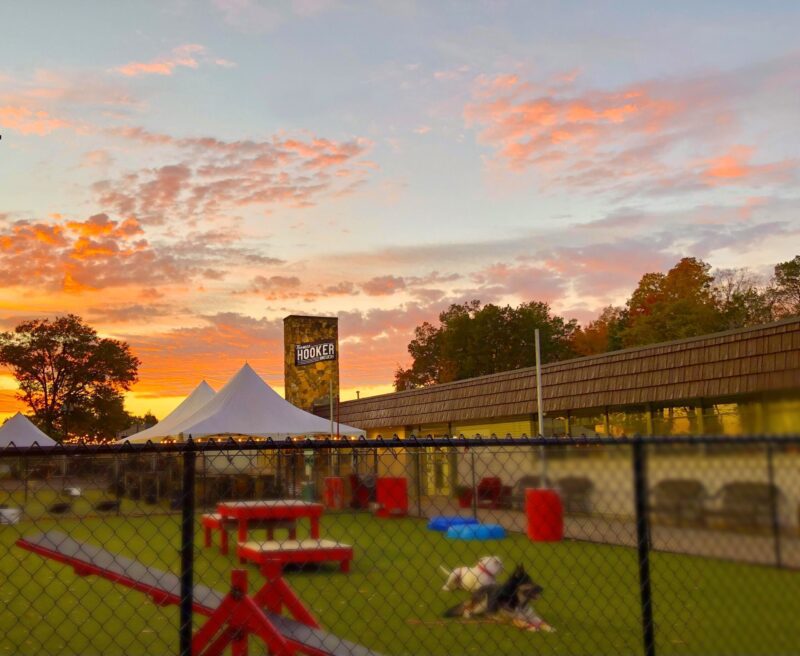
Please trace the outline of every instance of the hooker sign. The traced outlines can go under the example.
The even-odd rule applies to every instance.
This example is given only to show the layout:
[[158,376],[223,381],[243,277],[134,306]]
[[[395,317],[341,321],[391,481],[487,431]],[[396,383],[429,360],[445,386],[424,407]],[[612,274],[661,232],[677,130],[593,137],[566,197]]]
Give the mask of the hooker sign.
[[336,344],[335,340],[327,340],[318,342],[303,344],[295,344],[295,366],[302,366],[324,361],[336,360]]

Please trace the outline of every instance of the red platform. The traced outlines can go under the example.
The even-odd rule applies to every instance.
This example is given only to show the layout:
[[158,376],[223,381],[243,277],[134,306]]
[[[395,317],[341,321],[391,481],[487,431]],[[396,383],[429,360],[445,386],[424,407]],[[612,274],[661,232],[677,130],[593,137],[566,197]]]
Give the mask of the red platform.
[[403,477],[378,477],[376,484],[376,500],[379,506],[377,515],[381,517],[399,517],[408,515],[408,502],[407,479]]
[[[196,583],[193,587],[193,611],[209,618],[192,636],[191,653],[195,656],[221,656],[229,646],[233,656],[247,656],[250,636],[261,638],[270,654],[277,656],[292,656],[301,653],[311,656],[379,656],[375,652],[323,631],[317,621],[282,578],[280,563],[268,562],[261,569],[266,581],[254,595],[248,594],[247,573],[243,570],[233,570],[230,590],[226,595]],[[145,566],[140,563],[90,544],[78,542],[61,533],[51,532],[17,540],[17,545],[29,551],[71,566],[79,576],[95,575],[147,594],[154,603],[163,606],[180,603],[181,580],[177,575]]]
[[300,564],[330,562],[339,562],[341,571],[348,572],[353,555],[353,550],[352,546],[325,539],[307,539],[300,540],[256,542],[254,541],[239,543],[237,550],[240,560],[252,562],[262,566],[271,563],[278,563],[281,567],[287,564]]

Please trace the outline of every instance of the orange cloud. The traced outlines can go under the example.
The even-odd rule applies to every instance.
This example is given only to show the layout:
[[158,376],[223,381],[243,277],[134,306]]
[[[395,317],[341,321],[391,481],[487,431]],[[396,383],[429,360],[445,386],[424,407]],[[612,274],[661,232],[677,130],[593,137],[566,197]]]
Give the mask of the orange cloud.
[[32,109],[28,107],[7,105],[0,107],[0,126],[18,131],[24,134],[46,135],[58,129],[70,128],[74,125],[66,120],[54,117],[45,111]]
[[738,146],[731,149],[727,154],[708,161],[708,166],[705,174],[710,178],[716,178],[728,180],[745,177],[749,173],[750,169],[744,162],[752,157],[753,148],[741,146]]
[[[197,69],[200,64],[200,57],[205,54],[207,48],[198,44],[186,44],[174,48],[169,56],[159,58],[146,62],[130,62],[114,69],[115,72],[128,77],[136,77],[146,75],[154,75],[171,76],[177,68],[186,68]],[[236,64],[224,59],[212,59],[211,62],[219,66],[230,67]]]
[[188,282],[195,279],[219,279],[224,277],[231,261],[262,266],[281,262],[233,243],[235,235],[231,230],[226,233],[192,233],[172,242],[154,244],[145,239],[139,223],[135,219],[111,220],[104,214],[97,214],[83,221],[71,220],[56,220],[53,224],[23,220],[17,221],[0,230],[0,287],[20,286],[72,293],[115,287],[144,287],[157,295],[156,286]]
[[658,98],[646,89],[631,88],[617,92],[595,92],[576,95],[570,93],[566,88],[536,97],[526,97],[535,91],[533,85],[522,85],[515,76],[498,76],[491,79],[479,79],[474,101],[465,107],[464,116],[467,124],[480,126],[480,140],[494,147],[511,168],[518,170],[553,161],[552,146],[568,144],[572,154],[595,154],[601,149],[615,143],[622,144],[621,137],[652,132],[678,110],[675,103]]

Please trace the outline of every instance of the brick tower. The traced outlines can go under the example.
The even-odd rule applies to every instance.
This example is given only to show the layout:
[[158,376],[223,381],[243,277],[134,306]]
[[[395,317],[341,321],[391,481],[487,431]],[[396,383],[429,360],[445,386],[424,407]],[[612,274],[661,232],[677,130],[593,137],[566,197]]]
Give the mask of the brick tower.
[[333,399],[337,399],[339,394],[338,333],[338,318],[291,315],[284,318],[284,354],[285,398],[296,406],[310,412],[314,405],[329,404],[330,387],[331,379],[333,383]]

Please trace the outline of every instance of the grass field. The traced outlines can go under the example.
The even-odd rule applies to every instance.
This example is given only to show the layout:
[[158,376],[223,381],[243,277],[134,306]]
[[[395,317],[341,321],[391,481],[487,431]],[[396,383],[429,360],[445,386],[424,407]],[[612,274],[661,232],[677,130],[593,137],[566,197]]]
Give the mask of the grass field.
[[[411,519],[380,520],[364,514],[327,514],[323,519],[323,536],[354,544],[357,552],[349,576],[330,568],[286,573],[290,584],[328,630],[387,654],[641,654],[641,628],[636,554],[632,549],[575,542],[533,544],[520,534],[495,542],[454,542],[426,529],[424,521]],[[176,654],[178,608],[157,608],[144,595],[96,578],[77,578],[71,569],[19,549],[13,543],[19,536],[53,528],[163,569],[178,571],[179,516],[173,515],[131,516],[127,505],[120,516],[92,517],[86,504],[87,516],[27,521],[14,526],[0,526],[0,654]],[[666,554],[651,555],[658,654],[788,654],[800,647],[800,573]],[[557,630],[555,634],[526,633],[507,625],[442,620],[443,610],[459,601],[463,595],[439,591],[444,579],[438,566],[471,563],[486,553],[499,555],[508,566],[522,562],[546,591],[535,607]],[[198,531],[196,581],[224,591],[236,558],[221,556],[217,549],[204,550]],[[257,587],[262,577],[251,566],[251,587]]]

